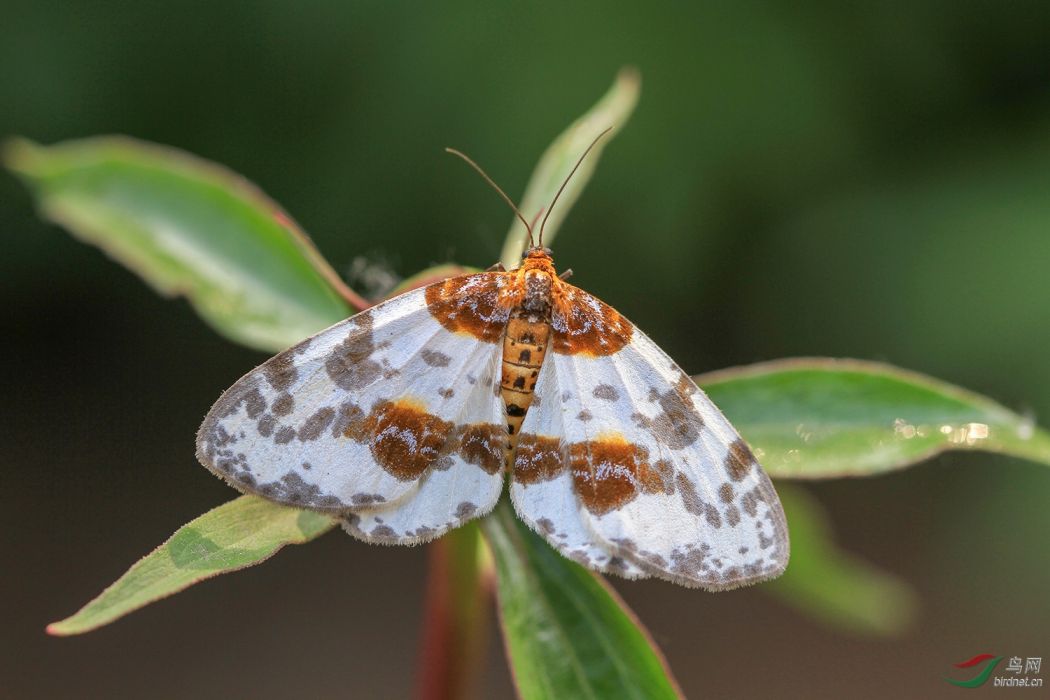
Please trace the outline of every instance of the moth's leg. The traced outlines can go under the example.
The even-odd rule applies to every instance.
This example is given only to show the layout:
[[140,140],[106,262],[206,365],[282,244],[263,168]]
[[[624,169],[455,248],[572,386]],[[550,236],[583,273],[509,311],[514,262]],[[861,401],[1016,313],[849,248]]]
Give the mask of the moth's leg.
[[573,273],[572,269],[568,268],[559,275],[559,279],[564,281],[571,277]]
[[505,272],[506,270],[501,262],[498,262],[486,269],[487,272]]

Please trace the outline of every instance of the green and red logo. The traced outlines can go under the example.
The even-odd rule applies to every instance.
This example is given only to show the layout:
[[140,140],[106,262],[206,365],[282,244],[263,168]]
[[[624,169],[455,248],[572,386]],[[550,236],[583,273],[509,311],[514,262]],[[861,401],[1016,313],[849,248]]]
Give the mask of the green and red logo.
[[956,686],[968,688],[976,688],[981,686],[986,683],[997,665],[1004,657],[986,653],[984,654],[979,654],[966,661],[954,664],[954,668],[965,669],[971,669],[979,666],[981,667],[977,675],[968,680],[957,680],[945,677],[944,680]]

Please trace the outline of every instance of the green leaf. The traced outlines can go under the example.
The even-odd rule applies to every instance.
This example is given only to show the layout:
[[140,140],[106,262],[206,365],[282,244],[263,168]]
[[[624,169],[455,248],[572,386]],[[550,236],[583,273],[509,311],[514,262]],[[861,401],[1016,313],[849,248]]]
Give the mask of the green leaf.
[[[588,146],[605,130],[612,127],[613,131],[598,142],[568,183],[545,226],[543,243],[549,246],[553,241],[561,225],[593,174],[603,149],[626,123],[638,101],[640,90],[640,75],[632,67],[621,70],[610,90],[586,113],[570,125],[546,150],[533,172],[519,206],[524,216],[530,219],[549,206],[557,191]],[[517,267],[528,239],[524,225],[515,216],[503,247],[500,260],[508,270]]]
[[[19,140],[7,144],[4,154],[7,165],[21,175],[36,195],[42,214],[129,267],[161,293],[186,295],[204,319],[223,335],[251,347],[276,352],[349,315],[351,305],[362,309],[369,304],[346,287],[288,215],[249,182],[223,168],[178,151],[121,137],[103,137],[45,147]],[[243,496],[189,523],[75,615],[48,628],[51,634],[66,635],[86,632],[205,579],[260,563],[285,544],[306,542],[334,526],[330,518]]]
[[931,378],[883,364],[853,360],[797,359],[770,362],[701,375],[695,379],[753,447],[767,472],[773,477],[814,479],[875,474],[911,465],[948,450],[984,450],[1050,464],[1050,434],[1034,426],[1031,421],[986,398]]
[[253,348],[278,351],[349,315],[348,299],[361,307],[362,300],[343,284],[291,218],[248,181],[221,167],[176,150],[120,137],[101,137],[43,147],[21,139],[8,143],[3,156],[8,167],[20,174],[36,196],[42,215],[96,246],[138,274],[161,294],[186,296],[203,318],[224,336]]
[[47,627],[48,634],[66,636],[87,632],[109,623],[145,605],[178,592],[204,579],[257,564],[271,556],[287,544],[299,544],[312,540],[334,527],[335,523],[329,516],[280,506],[256,497],[241,496],[204,514],[181,528],[168,540],[133,566],[118,580],[72,616]]
[[904,580],[838,548],[833,541],[831,531],[822,507],[801,488],[780,483],[777,488],[790,527],[791,545],[791,559],[788,568],[782,576],[762,587],[763,591],[776,596],[788,604],[832,626],[858,633],[878,635],[892,635],[904,631],[913,620],[918,603],[916,594]]
[[606,583],[577,564],[561,556],[517,518],[505,497],[493,513],[480,523],[495,559],[501,624],[518,692],[524,700],[555,698],[676,698],[681,696],[663,658],[643,628]]

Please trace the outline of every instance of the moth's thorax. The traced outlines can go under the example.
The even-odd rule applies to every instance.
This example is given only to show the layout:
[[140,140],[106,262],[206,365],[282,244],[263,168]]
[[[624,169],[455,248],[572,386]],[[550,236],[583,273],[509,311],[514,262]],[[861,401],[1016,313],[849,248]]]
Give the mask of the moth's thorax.
[[554,278],[545,270],[532,269],[524,272],[524,294],[521,304],[521,309],[527,313],[530,318],[538,322],[544,319],[549,320],[551,307],[551,292]]
[[523,293],[519,306],[523,310],[529,314],[532,319],[539,321],[546,318],[549,322],[552,300],[552,289],[558,280],[556,271],[550,254],[546,249],[538,248],[532,248],[524,255],[522,265],[513,273],[518,277]]

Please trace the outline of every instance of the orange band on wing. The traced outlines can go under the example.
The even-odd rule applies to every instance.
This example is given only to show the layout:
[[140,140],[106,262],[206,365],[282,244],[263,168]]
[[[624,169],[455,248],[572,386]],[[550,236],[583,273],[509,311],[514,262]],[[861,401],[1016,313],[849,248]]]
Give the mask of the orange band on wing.
[[576,287],[559,281],[552,290],[552,324],[553,334],[552,349],[557,353],[567,355],[579,354],[598,357],[612,355],[629,343],[633,334],[633,326],[614,309],[590,294]]
[[407,397],[393,402],[385,401],[376,404],[367,415],[357,407],[347,406],[342,409],[336,423],[342,436],[368,445],[378,465],[398,480],[405,481],[418,479],[430,468],[447,468],[449,455],[457,454],[467,463],[475,465],[490,474],[498,473],[502,460],[503,427],[498,425],[478,423],[457,426],[427,412],[421,403]]
[[451,332],[469,334],[482,341],[494,343],[500,341],[513,308],[519,302],[522,290],[516,288],[511,273],[490,272],[454,277],[428,286],[425,291],[425,298],[431,315],[445,328]]
[[596,439],[565,445],[559,438],[522,433],[514,465],[513,478],[516,483],[526,486],[556,478],[568,468],[572,478],[574,491],[588,511],[598,516],[627,504],[640,494],[671,494],[675,492],[674,467],[664,459],[650,463],[648,451],[645,447],[628,442],[621,434],[607,434]]
[[595,515],[600,515],[620,507],[631,501],[640,493],[673,493],[674,488],[671,481],[673,469],[669,463],[662,461],[650,465],[646,448],[629,442],[619,434],[570,445],[570,465],[575,491],[586,508]]

